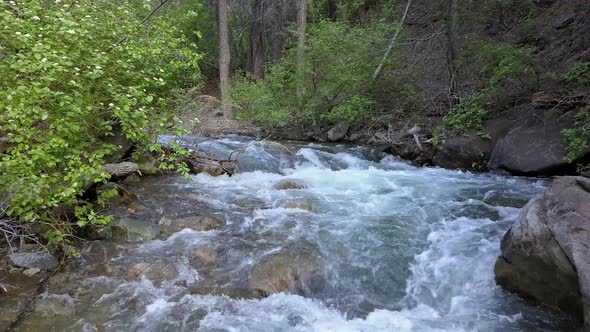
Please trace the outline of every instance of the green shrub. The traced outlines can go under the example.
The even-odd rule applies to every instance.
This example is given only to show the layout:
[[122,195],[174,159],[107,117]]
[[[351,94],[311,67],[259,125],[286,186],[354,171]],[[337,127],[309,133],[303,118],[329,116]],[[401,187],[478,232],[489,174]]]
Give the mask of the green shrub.
[[[89,184],[105,182],[108,176],[101,170],[107,156],[119,148],[103,142],[117,131],[141,148],[160,150],[153,140],[174,118],[168,97],[176,86],[191,84],[199,79],[198,64],[199,56],[194,47],[179,34],[174,24],[164,17],[154,17],[146,27],[135,10],[118,2],[103,0],[61,3],[33,0],[28,1],[0,1],[0,122],[0,137],[4,143],[0,151],[0,193],[9,217],[23,222],[49,224],[51,229],[46,235],[51,244],[62,241],[71,233],[71,223],[63,221],[64,206],[74,207],[78,225],[103,224],[109,221],[108,217],[99,215],[90,205],[78,203],[78,198]],[[107,191],[106,196],[115,194]]]
[[589,87],[590,85],[590,61],[586,61],[588,62],[584,62],[576,64],[564,75],[564,79],[568,82],[572,83],[578,86]]
[[491,111],[489,106],[498,95],[502,96],[506,89],[519,88],[531,84],[535,84],[538,78],[535,57],[533,48],[521,48],[501,43],[492,44],[487,42],[475,42],[466,50],[469,55],[468,60],[472,61],[476,58],[482,66],[479,73],[483,85],[478,91],[471,94],[459,104],[455,106],[445,118],[445,124],[451,128],[461,131],[472,129],[479,131],[483,136],[483,121],[489,116]]
[[279,63],[268,66],[265,80],[257,81],[249,76],[242,76],[233,82],[233,100],[244,109],[238,115],[248,117],[253,117],[267,123],[278,125],[291,121],[307,122],[330,121],[354,121],[373,108],[374,103],[370,97],[370,91],[373,85],[372,75],[380,59],[375,50],[385,49],[383,36],[386,30],[382,23],[361,27],[351,27],[341,22],[321,21],[310,28],[305,53],[305,71],[303,85],[303,100],[297,97],[297,88],[299,83],[296,77],[297,48],[290,48]]
[[[585,98],[586,106],[579,110],[576,116],[576,121],[573,128],[564,129],[562,132],[566,146],[566,154],[564,158],[565,162],[574,162],[590,152],[590,104],[590,95],[586,92],[584,96]],[[590,87],[590,62],[583,62],[574,65],[563,77],[566,81],[570,83],[574,89],[579,89],[582,91],[587,91],[587,88]],[[579,172],[588,172],[590,165],[585,165],[581,164],[577,166]]]
[[485,103],[489,96],[484,90],[471,95],[461,103],[455,106],[445,118],[445,124],[450,127],[458,130],[462,132],[471,129],[481,131],[484,129],[483,122],[488,114],[488,110],[486,107]]
[[351,124],[361,119],[367,115],[370,111],[374,109],[375,105],[374,101],[366,97],[357,95],[353,95],[347,100],[330,110],[330,111],[326,116],[327,119],[334,122],[343,121],[347,122]]

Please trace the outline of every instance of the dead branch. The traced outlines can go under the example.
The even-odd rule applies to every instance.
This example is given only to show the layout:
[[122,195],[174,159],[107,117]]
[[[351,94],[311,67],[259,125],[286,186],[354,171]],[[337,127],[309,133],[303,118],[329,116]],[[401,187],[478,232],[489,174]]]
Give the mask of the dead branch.
[[[140,22],[140,24],[143,24],[148,20],[165,4],[170,0],[160,0],[160,3],[145,17]],[[129,35],[124,35],[112,45],[104,51],[107,52],[107,53],[111,51],[119,45],[125,42],[129,37]]]
[[201,173],[206,173],[215,176],[226,175],[231,176],[239,172],[239,154],[242,152],[236,151],[232,151],[227,159],[218,159],[207,156],[199,155],[195,153],[191,155],[184,160],[189,168],[190,172],[194,174]]

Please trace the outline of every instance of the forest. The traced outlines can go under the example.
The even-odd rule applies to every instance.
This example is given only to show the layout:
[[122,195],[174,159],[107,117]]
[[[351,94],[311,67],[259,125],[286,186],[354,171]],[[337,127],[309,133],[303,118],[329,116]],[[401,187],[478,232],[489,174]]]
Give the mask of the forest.
[[[240,180],[252,171],[267,171],[251,164],[285,150],[313,161],[303,147],[280,144],[319,144],[339,155],[353,152],[336,150],[345,145],[367,147],[424,169],[452,169],[471,176],[507,176],[504,182],[529,180],[575,179],[585,191],[590,170],[590,3],[583,0],[175,0],[0,0],[0,245],[6,255],[25,243],[39,245],[64,262],[84,256],[84,242],[102,237],[102,232],[125,220],[120,211],[149,207],[131,202],[140,196],[129,178],[168,178],[201,179],[206,176]],[[583,285],[571,291],[576,300],[560,299],[550,304],[589,322],[590,276],[565,276]],[[496,267],[496,280],[507,288],[547,304],[549,296],[515,283],[507,248],[502,241],[502,253]],[[223,145],[236,134],[254,140],[220,154],[200,141],[208,137]],[[583,228],[590,231],[586,198],[565,198],[565,202],[576,202]],[[307,200],[285,207],[317,212]],[[565,249],[569,264],[580,264],[574,249]],[[296,182],[284,184],[287,189],[306,190],[307,186]],[[247,156],[253,146],[267,151],[266,155]],[[562,203],[548,188],[543,199]],[[320,166],[340,171],[337,161]],[[0,273],[0,296],[8,291]],[[345,312],[355,318],[362,305]],[[275,290],[252,286],[268,295]],[[306,269],[315,264],[297,259]],[[316,294],[304,286],[301,295]],[[285,175],[283,158],[276,161]],[[372,167],[357,176],[372,175]],[[378,300],[367,307],[380,309]],[[199,140],[194,147],[187,136]]]

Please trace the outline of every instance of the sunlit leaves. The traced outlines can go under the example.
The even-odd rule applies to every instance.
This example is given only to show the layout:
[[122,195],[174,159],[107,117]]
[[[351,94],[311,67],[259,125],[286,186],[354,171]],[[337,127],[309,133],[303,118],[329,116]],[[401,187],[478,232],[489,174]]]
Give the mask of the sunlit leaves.
[[[5,143],[0,151],[0,197],[7,199],[10,207],[8,214],[25,222],[42,222],[55,224],[54,230],[46,234],[50,243],[58,243],[68,237],[70,224],[63,222],[56,208],[73,205],[78,226],[89,224],[104,224],[109,218],[100,215],[89,205],[78,202],[79,195],[92,184],[107,181],[107,175],[101,171],[105,158],[118,148],[104,141],[117,130],[140,149],[153,142],[156,135],[174,120],[169,98],[172,90],[179,86],[193,85],[200,77],[197,62],[200,57],[192,43],[186,40],[172,22],[164,16],[155,17],[146,24],[140,22],[146,9],[130,7],[123,2],[104,1],[60,3],[34,0],[16,2],[8,1],[0,2],[0,78],[0,137]],[[112,192],[105,192],[98,199],[102,204]],[[124,35],[127,40],[117,43]]]

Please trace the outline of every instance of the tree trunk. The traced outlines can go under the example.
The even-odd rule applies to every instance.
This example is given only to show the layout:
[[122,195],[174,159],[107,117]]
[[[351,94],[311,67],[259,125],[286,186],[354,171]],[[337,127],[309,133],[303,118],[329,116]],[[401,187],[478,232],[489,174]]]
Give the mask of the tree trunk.
[[307,0],[299,0],[298,16],[297,20],[298,24],[298,45],[297,68],[297,76],[298,81],[297,96],[300,100],[301,103],[303,98],[304,92],[304,78],[305,64],[304,59],[305,53],[306,33],[307,11]]
[[407,14],[411,5],[412,0],[408,0],[403,14],[400,22],[387,48],[385,53],[373,76],[373,80],[376,80],[380,75],[386,61],[390,54],[401,31],[403,25],[407,16]]
[[264,0],[254,0],[252,4],[252,10],[250,40],[250,51],[249,55],[250,61],[250,69],[253,75],[258,79],[264,79],[264,60],[265,56],[263,40],[263,28]]
[[327,4],[328,6],[328,17],[331,19],[329,20],[335,21],[337,18],[337,14],[338,4],[337,0],[328,0]]
[[[220,86],[221,100],[223,104],[229,103],[230,95],[230,51],[228,27],[228,12],[227,0],[218,0],[218,22],[219,44],[219,70]],[[224,115],[228,116],[228,110],[224,106]]]
[[457,47],[456,43],[457,35],[457,0],[448,0],[447,19],[447,68],[449,77],[448,96],[451,109],[460,102],[459,95],[459,85],[456,77],[457,73],[456,60],[456,51]]

